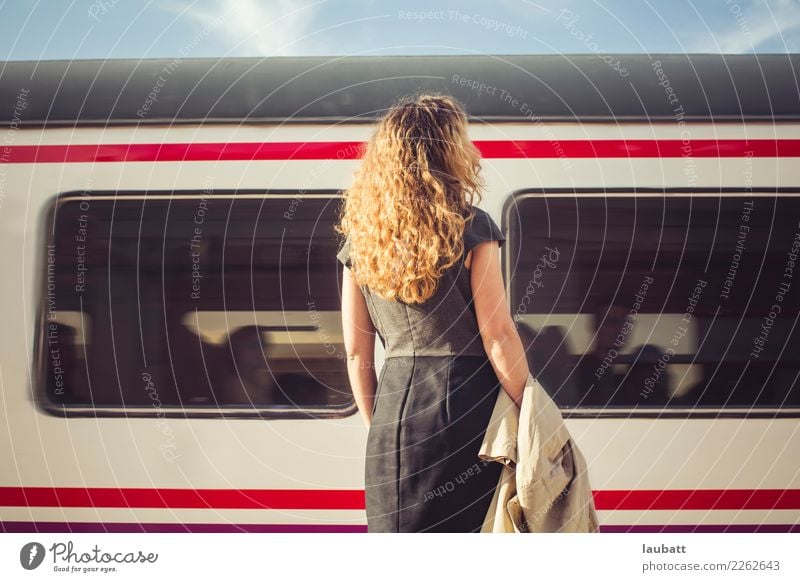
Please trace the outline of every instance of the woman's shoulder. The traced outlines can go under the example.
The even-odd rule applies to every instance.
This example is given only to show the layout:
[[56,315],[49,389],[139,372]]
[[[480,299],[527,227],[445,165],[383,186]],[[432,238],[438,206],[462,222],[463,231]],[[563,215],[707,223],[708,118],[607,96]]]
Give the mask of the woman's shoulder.
[[501,229],[488,212],[474,205],[470,206],[475,212],[474,216],[471,220],[467,222],[464,233],[465,245],[466,249],[470,249],[478,244],[487,240],[496,240],[501,247],[506,239]]

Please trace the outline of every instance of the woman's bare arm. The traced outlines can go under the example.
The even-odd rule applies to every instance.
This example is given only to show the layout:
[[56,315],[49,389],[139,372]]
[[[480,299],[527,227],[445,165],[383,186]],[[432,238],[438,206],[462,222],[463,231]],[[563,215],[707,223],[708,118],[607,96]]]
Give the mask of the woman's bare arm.
[[359,410],[366,425],[370,425],[377,383],[377,377],[374,367],[375,329],[371,320],[363,294],[356,283],[349,268],[343,266],[342,307],[342,323],[349,381]]
[[510,397],[520,406],[529,371],[523,345],[512,318],[506,298],[500,264],[498,241],[489,240],[478,244],[471,251],[470,263],[471,285],[478,324],[484,347],[499,380]]

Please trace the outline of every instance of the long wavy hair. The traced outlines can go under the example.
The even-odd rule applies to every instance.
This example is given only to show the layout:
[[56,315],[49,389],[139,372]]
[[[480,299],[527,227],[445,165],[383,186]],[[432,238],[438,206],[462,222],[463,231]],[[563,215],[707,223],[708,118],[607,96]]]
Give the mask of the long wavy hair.
[[484,184],[480,176],[480,153],[467,137],[467,117],[461,104],[450,96],[438,94],[423,94],[416,96],[403,98],[385,114],[363,152],[362,161],[344,198],[336,231],[349,238],[352,270],[355,281],[385,299],[410,303],[422,303],[435,294],[442,272],[461,260],[464,250],[463,233],[467,223],[476,214],[469,206],[480,202]]

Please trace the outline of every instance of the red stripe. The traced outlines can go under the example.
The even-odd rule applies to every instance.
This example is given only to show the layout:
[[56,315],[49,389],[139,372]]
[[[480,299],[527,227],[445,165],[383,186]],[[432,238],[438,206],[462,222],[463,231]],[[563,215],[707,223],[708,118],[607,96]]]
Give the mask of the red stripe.
[[644,490],[624,491],[606,490],[593,492],[596,508],[600,510],[784,510],[800,510],[800,490],[759,489],[755,490],[738,489],[720,490]]
[[189,161],[288,160],[357,159],[360,142],[271,142],[267,143],[185,143],[163,144],[112,144],[76,145],[11,146],[4,159],[10,163],[70,163],[93,162],[164,162]]
[[[0,163],[66,163],[135,162],[305,160],[351,160],[359,158],[363,142],[186,143],[146,144],[40,145],[24,145],[8,146],[0,156]],[[677,158],[688,156],[697,158],[738,157],[800,157],[800,140],[731,140],[567,140],[556,143],[547,140],[491,141],[475,141],[476,145],[486,159],[551,158]]]
[[321,510],[344,509],[360,510],[365,508],[364,490],[313,490],[291,489],[257,490],[211,489],[75,488],[24,487],[2,487],[0,491],[0,506],[41,507],[176,508],[249,509],[317,509]]
[[[255,509],[364,510],[365,502],[364,490],[291,489],[260,490],[210,489],[80,488],[20,487],[1,487],[0,492],[0,506],[15,507],[90,507]],[[725,490],[605,490],[593,492],[596,509],[601,510],[800,510],[800,489],[760,489],[756,490],[730,489]]]

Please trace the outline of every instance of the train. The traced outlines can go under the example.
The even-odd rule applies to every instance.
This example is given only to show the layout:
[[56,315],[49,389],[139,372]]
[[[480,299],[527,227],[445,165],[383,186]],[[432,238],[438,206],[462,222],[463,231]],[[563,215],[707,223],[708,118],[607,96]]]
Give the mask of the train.
[[[783,532],[800,530],[800,262],[800,54],[619,54],[610,62],[590,54],[129,59],[4,62],[0,67],[0,322],[0,531],[13,532],[364,532],[364,456],[367,433],[348,385],[340,313],[341,267],[334,256],[342,241],[333,230],[343,194],[379,116],[402,95],[442,91],[459,99],[468,111],[470,136],[482,154],[483,195],[478,204],[499,223],[507,240],[500,252],[508,300],[532,370],[555,401],[586,460],[602,532]],[[377,342],[376,373],[383,367],[382,346]]]

